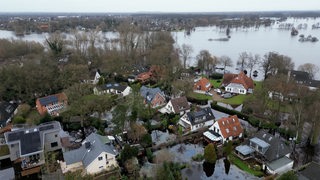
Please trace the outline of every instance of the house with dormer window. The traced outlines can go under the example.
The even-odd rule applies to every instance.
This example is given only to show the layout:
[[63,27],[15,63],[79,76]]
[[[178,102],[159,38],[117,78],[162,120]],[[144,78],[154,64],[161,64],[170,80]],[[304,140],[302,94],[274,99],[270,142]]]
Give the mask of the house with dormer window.
[[149,88],[145,86],[142,86],[140,89],[140,93],[143,98],[145,103],[150,105],[153,109],[154,108],[165,105],[166,101],[165,95],[163,91],[160,90],[160,88]]
[[209,107],[205,108],[203,108],[195,111],[189,112],[183,115],[180,119],[178,123],[180,125],[186,130],[195,131],[201,128],[210,126],[214,123],[215,117],[213,114],[212,109]]
[[213,142],[218,142],[225,143],[225,142],[239,138],[241,138],[243,135],[243,129],[237,116],[236,115],[232,115],[234,116],[224,117],[216,121],[209,129],[209,131],[204,132],[204,134],[203,135],[208,139]]
[[190,106],[188,102],[186,97],[178,97],[180,98],[175,98],[170,100],[166,105],[166,106],[159,110],[162,113],[166,113],[170,114],[170,113],[182,115],[188,112],[190,112]]
[[87,174],[94,174],[98,173],[102,171],[111,170],[119,166],[116,160],[116,156],[119,154],[113,145],[112,140],[108,137],[99,135],[95,133],[91,133],[82,143],[81,147],[67,152],[63,152],[64,161],[60,163],[61,168],[63,173],[69,172],[73,172],[79,170],[83,170]]
[[198,93],[202,93],[202,94],[210,91],[212,87],[212,84],[210,82],[207,78],[201,77],[199,80],[199,78],[194,80],[194,82],[193,91]]
[[224,87],[226,92],[228,92],[238,94],[243,94],[252,93],[254,88],[254,84],[253,80],[249,77],[242,71],[238,74],[229,74],[231,73],[224,74],[223,79],[221,86],[222,87]]
[[293,165],[293,160],[290,159],[290,155],[292,151],[290,147],[282,140],[281,140],[279,136],[274,136],[263,130],[258,131],[252,138],[250,138],[248,142],[235,148],[237,154],[240,158],[244,159],[244,157],[252,156],[257,160],[263,164],[263,170],[265,170],[271,174],[280,174],[288,171],[292,169]]

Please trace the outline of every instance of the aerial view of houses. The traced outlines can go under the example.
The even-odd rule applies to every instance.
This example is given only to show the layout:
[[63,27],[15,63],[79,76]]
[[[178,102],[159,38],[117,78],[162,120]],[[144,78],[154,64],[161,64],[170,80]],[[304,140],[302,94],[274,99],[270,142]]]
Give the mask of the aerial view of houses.
[[[195,0],[185,3],[172,0],[169,7],[167,1],[155,1],[146,9],[140,9],[149,3],[116,1],[107,3],[94,0],[88,4],[80,0],[77,4],[57,0],[45,7],[41,3],[25,9],[19,1],[13,0],[1,3],[0,14],[0,180],[23,179],[130,179],[180,180],[185,179],[267,179],[314,180],[319,179],[320,161],[320,69],[317,38],[320,34],[320,12],[308,7],[304,4],[292,9],[293,4],[280,4],[285,8],[275,12],[269,10],[278,7],[272,2],[261,0],[262,5],[256,6],[246,0],[239,0],[233,4],[221,6],[217,1],[203,3],[210,9],[201,8],[198,13]],[[126,13],[115,11],[114,3],[118,3],[135,12],[160,12],[156,13]],[[298,33],[300,38],[311,39],[299,42]],[[113,13],[105,13],[104,7]],[[24,0],[30,4],[34,2]]]

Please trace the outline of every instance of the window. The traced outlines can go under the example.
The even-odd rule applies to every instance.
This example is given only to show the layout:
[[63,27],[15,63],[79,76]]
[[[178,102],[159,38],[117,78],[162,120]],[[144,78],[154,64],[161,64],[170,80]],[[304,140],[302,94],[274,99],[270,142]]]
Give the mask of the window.
[[55,134],[55,138],[56,137],[59,135]]
[[58,143],[57,142],[53,142],[52,144],[51,142],[51,148],[59,146],[58,145]]
[[100,162],[103,158],[104,157],[98,157],[98,159]]
[[101,169],[104,167],[102,166],[98,167]]

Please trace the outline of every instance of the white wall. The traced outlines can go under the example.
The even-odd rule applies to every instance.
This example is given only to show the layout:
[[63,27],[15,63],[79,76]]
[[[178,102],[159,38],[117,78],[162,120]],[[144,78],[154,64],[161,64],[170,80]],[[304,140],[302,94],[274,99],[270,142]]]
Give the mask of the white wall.
[[[94,174],[104,170],[108,170],[109,169],[113,166],[117,166],[117,163],[114,156],[105,152],[102,152],[93,162],[86,167],[86,172],[89,174]],[[98,157],[102,157],[102,161],[101,159],[99,162]],[[107,158],[109,159],[106,159],[106,155],[107,153]],[[108,164],[105,162],[109,162]]]

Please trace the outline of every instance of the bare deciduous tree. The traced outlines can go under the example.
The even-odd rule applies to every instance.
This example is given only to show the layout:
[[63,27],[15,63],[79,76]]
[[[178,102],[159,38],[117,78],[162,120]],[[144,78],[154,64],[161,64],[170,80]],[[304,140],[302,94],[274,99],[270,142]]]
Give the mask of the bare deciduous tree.
[[258,64],[260,60],[260,56],[257,54],[254,55],[254,56],[251,54],[249,54],[248,59],[248,63],[247,61],[246,67],[249,68],[249,74],[251,78],[253,68]]
[[303,71],[309,73],[310,78],[313,79],[314,79],[314,78],[319,71],[319,67],[317,65],[310,63],[306,63],[301,65],[298,67],[298,70]]
[[223,65],[224,69],[224,74],[226,70],[226,67],[232,67],[233,65],[231,58],[227,56],[221,56],[220,59],[220,63]]
[[183,44],[180,49],[179,52],[179,53],[182,58],[183,64],[183,66],[186,70],[186,66],[191,57],[191,55],[193,51],[193,50],[192,46],[187,44]]
[[239,58],[237,62],[237,65],[240,66],[240,70],[243,71],[247,64],[249,59],[249,54],[246,52],[242,52],[241,54],[240,52]]

